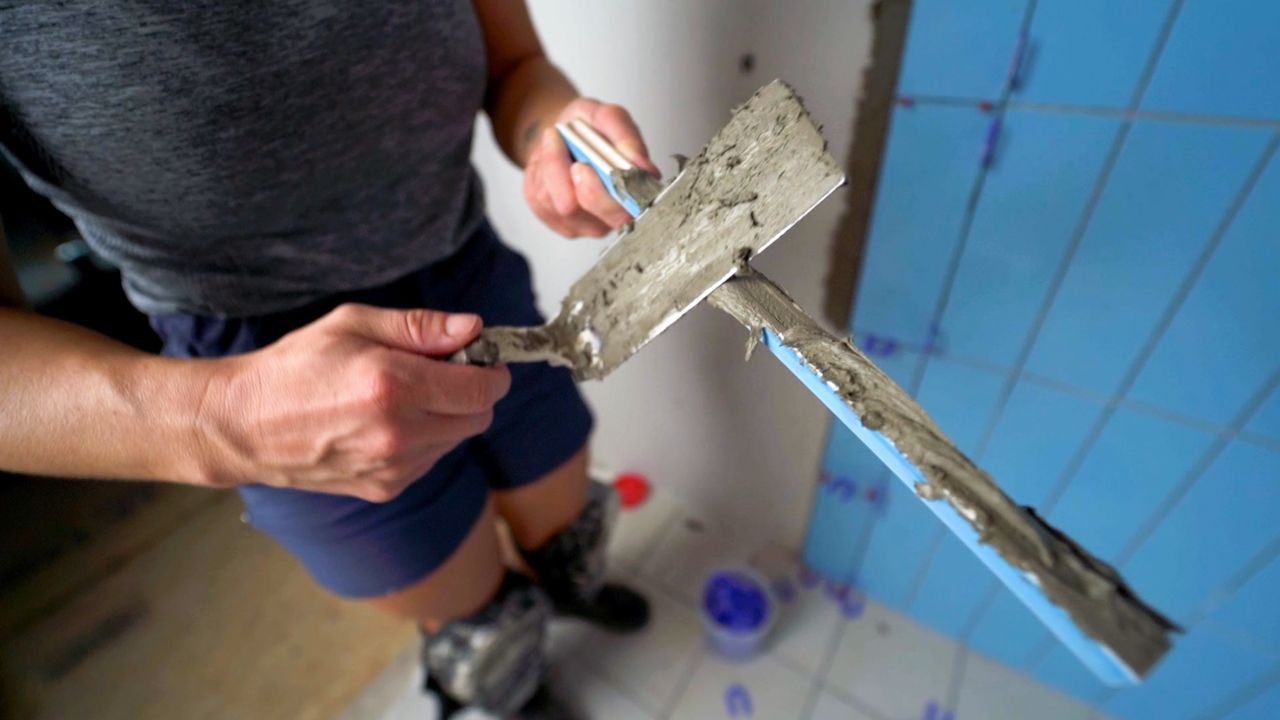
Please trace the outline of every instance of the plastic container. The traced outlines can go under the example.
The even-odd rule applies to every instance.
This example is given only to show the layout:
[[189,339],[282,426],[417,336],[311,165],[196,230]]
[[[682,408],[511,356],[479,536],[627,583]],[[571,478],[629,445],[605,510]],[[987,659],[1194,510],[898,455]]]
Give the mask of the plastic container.
[[704,584],[700,606],[703,623],[709,644],[714,651],[726,658],[739,661],[751,658],[759,652],[776,619],[776,606],[769,592],[768,580],[754,569],[744,566],[732,566],[718,569],[708,575]]

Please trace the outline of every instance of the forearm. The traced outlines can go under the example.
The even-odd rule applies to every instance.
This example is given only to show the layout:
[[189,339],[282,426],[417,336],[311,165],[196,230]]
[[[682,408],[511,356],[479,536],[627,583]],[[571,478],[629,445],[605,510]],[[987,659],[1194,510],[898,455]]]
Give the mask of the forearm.
[[542,131],[554,125],[555,118],[568,103],[578,96],[577,91],[561,71],[539,52],[521,59],[491,84],[486,103],[486,109],[491,119],[495,138],[508,157],[519,166],[524,166],[535,143]]
[[212,474],[204,461],[201,403],[218,361],[183,361],[151,356],[83,328],[7,307],[0,314],[0,442],[0,469],[42,475],[119,479],[162,480],[211,485]]

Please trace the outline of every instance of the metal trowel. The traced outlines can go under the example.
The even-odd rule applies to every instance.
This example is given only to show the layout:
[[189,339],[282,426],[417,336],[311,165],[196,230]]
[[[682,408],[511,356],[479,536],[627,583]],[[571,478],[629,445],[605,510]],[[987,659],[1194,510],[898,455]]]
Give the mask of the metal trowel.
[[778,80],[763,87],[735,111],[729,121],[665,188],[645,172],[632,166],[585,123],[577,122],[557,126],[575,158],[590,165],[601,176],[605,186],[637,219],[570,289],[556,317],[541,327],[487,327],[479,338],[453,359],[478,364],[542,361],[569,367],[578,380],[603,378],[719,287],[751,258],[769,246],[844,182],[844,174],[828,153],[823,138],[792,89]]

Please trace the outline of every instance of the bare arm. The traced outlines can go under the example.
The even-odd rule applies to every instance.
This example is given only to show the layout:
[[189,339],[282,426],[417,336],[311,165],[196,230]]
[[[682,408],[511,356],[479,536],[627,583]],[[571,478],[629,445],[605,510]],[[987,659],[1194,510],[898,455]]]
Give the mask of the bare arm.
[[579,94],[564,74],[546,58],[524,0],[476,0],[475,4],[485,37],[489,70],[486,110],[491,119],[495,138],[509,158],[523,168],[540,134],[555,124],[557,115]]
[[0,364],[0,469],[38,474],[108,478],[165,479],[201,483],[205,476],[196,459],[198,401],[211,366],[199,363],[185,363],[153,357],[78,326],[39,316],[24,309],[24,303],[0,228]]
[[[245,355],[213,360],[181,360],[151,356],[75,325],[45,318],[17,307],[0,307],[0,469],[41,475],[162,480],[217,487],[256,483],[350,495],[373,501],[389,500],[423,475],[442,456],[464,439],[482,432],[491,422],[493,405],[510,387],[506,368],[476,368],[436,361],[466,345],[480,332],[480,318],[421,310],[388,310],[346,304],[267,347]],[[7,259],[0,265],[0,277],[13,275]]]
[[572,163],[563,142],[553,128],[556,122],[580,118],[591,124],[637,166],[658,175],[657,167],[650,160],[642,138],[628,112],[622,107],[579,96],[564,74],[547,59],[532,23],[524,0],[473,0],[485,35],[489,72],[486,106],[498,142],[510,159],[525,170],[524,195],[533,212],[548,226],[565,237],[590,236],[600,237],[630,221],[628,213],[612,199],[594,173],[582,163]]

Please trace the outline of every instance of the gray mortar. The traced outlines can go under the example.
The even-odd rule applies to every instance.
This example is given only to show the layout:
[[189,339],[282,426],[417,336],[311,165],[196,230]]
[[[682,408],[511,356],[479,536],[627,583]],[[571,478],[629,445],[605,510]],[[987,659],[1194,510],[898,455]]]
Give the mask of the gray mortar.
[[604,377],[730,277],[742,260],[763,250],[843,182],[842,171],[825,149],[823,138],[792,89],[775,80],[734,110],[729,122],[665,189],[653,178],[632,172],[616,179],[640,204],[650,206],[588,272],[571,287],[556,318],[540,329],[490,328],[459,357],[471,362],[515,362],[544,360],[571,367],[579,380]]
[[977,529],[980,540],[1030,577],[1051,601],[1063,608],[1084,632],[1107,647],[1139,675],[1145,675],[1170,648],[1169,634],[1179,628],[1136,596],[1116,571],[1035,515],[1033,509],[1019,506],[1000,490],[987,473],[975,466],[942,432],[924,410],[847,339],[839,339],[826,332],[779,287],[748,267],[709,296],[709,301],[751,330],[753,345],[764,327],[774,331],[785,345],[795,351],[804,364],[838,394],[865,426],[884,435],[927,480],[916,485],[915,492],[925,500],[946,502]]

